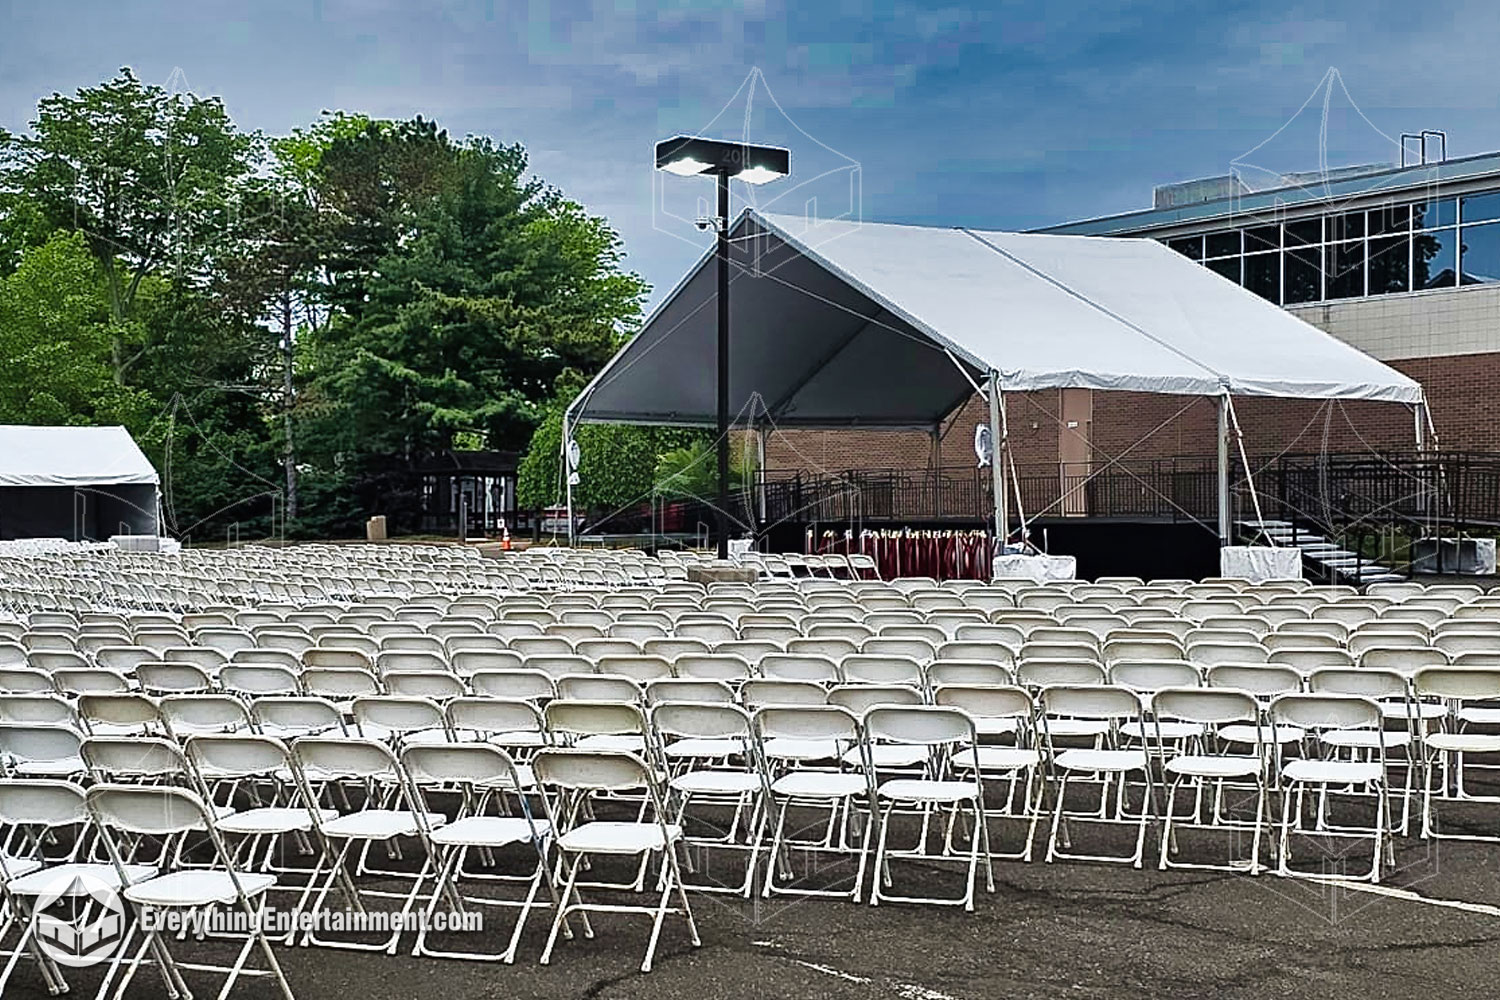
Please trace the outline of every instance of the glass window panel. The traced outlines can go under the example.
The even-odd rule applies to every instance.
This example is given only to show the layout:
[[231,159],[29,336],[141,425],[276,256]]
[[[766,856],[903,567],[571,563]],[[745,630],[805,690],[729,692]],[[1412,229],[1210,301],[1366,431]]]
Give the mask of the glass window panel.
[[1362,238],[1365,234],[1364,224],[1365,220],[1363,211],[1328,217],[1329,227],[1328,238],[1329,242],[1352,240]]
[[1369,211],[1367,220],[1368,230],[1371,236],[1386,234],[1399,234],[1408,232],[1411,212],[1409,206],[1387,206]]
[[1279,252],[1248,254],[1243,258],[1243,283],[1245,288],[1276,304],[1280,302],[1281,269]]
[[1203,257],[1203,240],[1201,236],[1191,236],[1166,240],[1166,245],[1173,250],[1196,261],[1201,261]]
[[1464,223],[1491,221],[1500,219],[1500,192],[1466,196],[1460,199],[1461,203],[1461,216]]
[[1207,261],[1206,267],[1238,284],[1241,279],[1241,260],[1238,256]]
[[1417,229],[1450,226],[1456,224],[1456,200],[1451,198],[1433,200],[1412,206],[1412,227]]
[[1321,299],[1321,249],[1314,248],[1288,249],[1284,255],[1285,277],[1285,289],[1284,300],[1286,304],[1317,301]]
[[1241,253],[1240,231],[1236,230],[1227,232],[1214,233],[1206,235],[1206,257],[1211,258]]
[[1289,222],[1285,226],[1285,237],[1287,246],[1317,244],[1322,242],[1322,219],[1320,217]]
[[1452,229],[1439,229],[1413,234],[1413,287],[1419,289],[1425,288],[1452,287],[1456,282],[1456,231]]
[[1245,251],[1247,253],[1281,248],[1280,233],[1281,227],[1277,225],[1268,225],[1244,229]]
[[1368,294],[1373,295],[1410,291],[1409,270],[1410,238],[1405,236],[1374,237],[1369,241]]
[[1461,265],[1460,280],[1463,285],[1500,283],[1500,223],[1487,225],[1475,226],[1464,225],[1461,229]]
[[1359,297],[1365,294],[1364,270],[1365,258],[1365,246],[1362,240],[1329,245],[1325,250],[1327,259],[1325,266],[1328,276],[1327,297],[1331,299]]

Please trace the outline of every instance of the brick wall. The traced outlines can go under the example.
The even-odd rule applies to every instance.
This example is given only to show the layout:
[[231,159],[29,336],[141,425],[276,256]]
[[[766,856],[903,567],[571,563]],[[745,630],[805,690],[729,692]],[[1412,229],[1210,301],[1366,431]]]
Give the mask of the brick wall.
[[[1266,457],[1279,452],[1356,451],[1366,448],[1404,450],[1413,447],[1414,423],[1406,406],[1364,402],[1319,402],[1241,397],[1234,403],[1249,453]],[[1095,392],[1092,437],[1097,462],[1121,455],[1143,459],[1214,453],[1215,405],[1211,399],[1124,392]],[[1424,384],[1442,449],[1500,452],[1500,352],[1392,360],[1387,363]],[[767,444],[767,467],[772,470],[840,471],[879,468],[923,469],[930,468],[930,437],[922,432],[840,431],[785,431],[771,436]],[[1057,462],[1060,392],[1013,393],[1006,397],[1012,447],[1018,466]],[[986,401],[975,396],[944,423],[940,454],[943,467],[971,467],[974,425],[989,422]]]

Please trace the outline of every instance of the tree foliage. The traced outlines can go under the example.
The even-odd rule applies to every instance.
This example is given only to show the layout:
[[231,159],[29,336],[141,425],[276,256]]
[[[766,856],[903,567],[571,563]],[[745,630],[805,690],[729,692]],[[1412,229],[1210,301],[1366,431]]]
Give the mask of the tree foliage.
[[[623,268],[623,249],[613,229],[531,173],[524,147],[480,137],[454,138],[431,120],[383,121],[355,113],[331,113],[282,137],[239,130],[220,101],[145,84],[127,68],[108,81],[42,99],[26,133],[0,132],[0,343],[8,368],[0,383],[0,419],[42,423],[124,422],[162,469],[169,522],[178,531],[216,538],[236,521],[266,527],[274,509],[290,516],[289,531],[347,535],[368,512],[403,514],[416,503],[415,466],[453,448],[523,449],[561,404],[556,388],[564,372],[595,372],[637,326],[645,284]],[[606,504],[648,483],[657,455],[687,440],[656,432],[604,429],[585,433],[608,454],[584,494]],[[529,484],[543,474],[529,456]],[[525,486],[523,502],[547,490]]]

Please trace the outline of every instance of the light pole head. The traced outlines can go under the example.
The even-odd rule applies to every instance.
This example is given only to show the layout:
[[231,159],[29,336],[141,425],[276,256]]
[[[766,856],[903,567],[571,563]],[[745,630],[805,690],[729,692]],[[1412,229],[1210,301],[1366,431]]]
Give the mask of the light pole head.
[[790,170],[790,153],[785,148],[715,140],[689,136],[678,136],[657,142],[655,149],[655,166],[659,169],[682,176],[708,175],[729,177],[753,184],[762,184],[786,176]]

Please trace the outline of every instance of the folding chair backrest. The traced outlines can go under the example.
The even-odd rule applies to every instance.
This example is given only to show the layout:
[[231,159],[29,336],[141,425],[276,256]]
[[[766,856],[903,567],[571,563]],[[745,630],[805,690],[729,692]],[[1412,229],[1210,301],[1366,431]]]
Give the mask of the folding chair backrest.
[[127,785],[101,784],[87,791],[87,803],[90,814],[101,828],[134,834],[163,837],[209,827],[211,822],[208,808],[197,794],[186,789],[160,785]]
[[349,737],[345,738],[333,738],[321,736],[306,736],[295,739],[290,746],[292,759],[298,772],[306,777],[364,780],[392,779],[398,776],[396,759],[385,744],[375,740]]
[[590,674],[568,674],[557,678],[557,696],[564,699],[619,702],[634,704],[643,700],[641,684],[625,675]]
[[933,696],[935,704],[959,709],[967,713],[971,718],[989,720],[1014,719],[1029,724],[1036,717],[1036,706],[1031,696],[1025,689],[1014,686],[999,686],[952,684],[936,687]]
[[81,755],[90,770],[99,781],[118,781],[122,779],[155,780],[169,779],[186,780],[189,774],[187,762],[177,744],[165,739],[135,736],[127,737],[89,737],[82,742]]
[[801,705],[797,706],[768,706],[757,709],[751,718],[761,739],[784,738],[814,740],[834,740],[857,743],[861,736],[861,727],[856,715],[843,707],[831,705]]
[[966,712],[952,706],[908,705],[904,706],[880,705],[868,709],[863,718],[864,729],[870,739],[906,744],[936,746],[964,743],[972,745],[978,742],[974,722]]
[[1271,704],[1269,710],[1271,721],[1276,725],[1286,724],[1312,730],[1343,729],[1378,729],[1382,727],[1384,719],[1380,706],[1371,699],[1357,696],[1326,694],[1289,694],[1276,698]]
[[759,667],[761,675],[767,679],[815,681],[821,683],[835,683],[841,679],[836,662],[828,656],[803,653],[797,654],[769,654],[762,658]]
[[355,698],[353,702],[353,713],[356,723],[362,730],[367,726],[379,727],[396,734],[446,730],[446,718],[442,708],[434,701],[425,698],[385,695]]
[[576,736],[601,735],[633,735],[646,733],[645,718],[639,706],[622,702],[556,699],[544,708],[544,718],[548,731],[557,734]]
[[790,680],[753,679],[745,682],[741,689],[741,700],[747,708],[752,710],[768,706],[808,705],[823,705],[827,703],[827,690],[822,684],[812,681]]
[[1130,660],[1115,663],[1108,670],[1108,683],[1140,692],[1148,692],[1171,687],[1193,687],[1202,684],[1202,675],[1197,667],[1188,662],[1168,660],[1164,661]]
[[1228,689],[1166,688],[1154,692],[1151,698],[1152,715],[1158,720],[1170,719],[1185,722],[1212,725],[1250,722],[1258,726],[1261,714],[1259,704],[1250,693]]
[[1107,676],[1103,667],[1097,663],[1089,661],[1045,659],[1023,659],[1016,671],[1017,682],[1025,686],[1038,688],[1056,685],[1101,685],[1107,683]]
[[566,749],[546,749],[538,752],[532,760],[533,771],[538,781],[546,785],[574,791],[623,791],[651,786],[650,771],[642,760],[632,754],[609,751],[585,751]]
[[52,725],[5,725],[0,725],[0,755],[6,755],[21,762],[46,761],[61,761],[79,757],[82,739],[73,727]]
[[545,723],[540,710],[528,700],[487,697],[455,699],[446,706],[446,713],[450,728],[455,732],[470,731],[488,735],[524,733],[541,734],[546,732]]
[[514,759],[500,747],[483,743],[440,745],[417,744],[405,747],[400,754],[400,761],[406,773],[417,786],[432,788],[445,788],[454,784],[484,789],[495,788],[520,789],[523,785]]
[[921,690],[911,685],[888,684],[841,684],[830,689],[827,700],[828,704],[844,707],[859,716],[874,706],[887,705],[923,705],[925,700]]
[[262,730],[288,736],[314,735],[332,731],[344,733],[343,714],[333,702],[322,698],[309,696],[268,696],[257,698],[250,703],[250,711],[253,724]]
[[1433,697],[1457,701],[1492,701],[1500,699],[1500,668],[1474,668],[1435,666],[1418,670],[1413,679],[1413,690],[1418,697]]
[[1099,720],[1127,721],[1137,719],[1141,713],[1142,706],[1136,694],[1122,688],[1081,685],[1055,685],[1042,688],[1038,696],[1038,703],[1045,716],[1065,716]]
[[166,695],[158,704],[159,713],[169,732],[180,739],[193,732],[214,731],[230,731],[247,728],[251,721],[245,705],[234,696],[219,694]]
[[75,826],[87,821],[86,793],[81,786],[64,780],[11,778],[0,782],[0,827],[12,828],[21,827],[61,828]]
[[990,662],[959,660],[935,660],[925,666],[925,675],[928,686],[934,689],[947,685],[1009,685],[1015,682],[1014,672],[1009,668]]
[[1290,666],[1304,673],[1309,673],[1316,669],[1354,666],[1354,658],[1344,649],[1280,649],[1267,655],[1265,662]]
[[1433,648],[1375,646],[1364,650],[1358,656],[1358,666],[1394,670],[1409,676],[1424,668],[1446,666],[1450,658],[1441,650]]
[[839,665],[840,672],[847,683],[902,684],[920,687],[924,684],[923,669],[917,661],[906,657],[866,654],[854,654],[843,658]]
[[185,742],[184,751],[190,765],[205,782],[260,776],[275,778],[280,772],[290,767],[286,746],[279,740],[265,736],[248,734],[194,734]]
[[1408,694],[1407,679],[1394,670],[1361,667],[1357,668],[1327,668],[1313,671],[1308,678],[1309,690],[1313,693],[1344,694],[1381,699],[1404,699]]
[[645,689],[645,697],[648,705],[687,703],[716,703],[729,704],[735,701],[734,690],[724,681],[712,679],[684,678],[666,678],[649,682]]
[[501,698],[511,698],[531,700],[547,699],[555,696],[555,679],[544,671],[523,669],[507,670],[484,670],[474,673],[470,678],[470,686],[476,695]]
[[728,704],[681,703],[664,703],[653,706],[649,719],[659,734],[679,738],[720,739],[744,739],[748,742],[753,737],[750,716],[741,707]]

